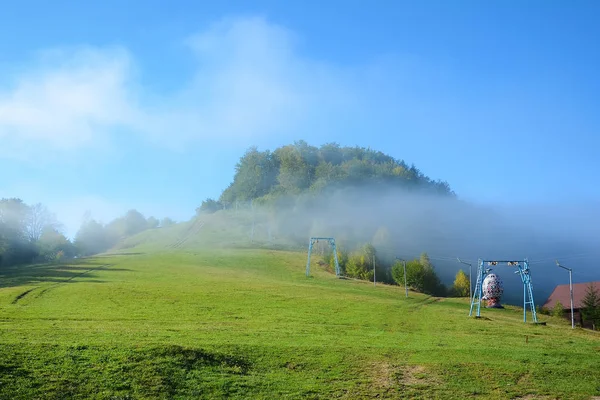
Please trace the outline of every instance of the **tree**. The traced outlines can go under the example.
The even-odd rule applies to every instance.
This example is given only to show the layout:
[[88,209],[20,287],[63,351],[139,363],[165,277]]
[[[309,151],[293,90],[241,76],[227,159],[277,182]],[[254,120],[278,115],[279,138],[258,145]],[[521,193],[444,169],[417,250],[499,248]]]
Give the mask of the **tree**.
[[373,261],[377,262],[376,255],[376,250],[372,244],[367,244],[350,255],[346,263],[346,274],[350,277],[364,280],[373,281],[374,272],[373,267]]
[[127,211],[124,217],[125,229],[124,236],[131,236],[141,232],[147,229],[147,221],[143,214],[134,209]]
[[392,265],[391,269],[391,273],[393,281],[399,285],[404,286],[404,261],[396,260]]
[[455,296],[460,297],[466,297],[470,296],[470,283],[469,278],[465,272],[461,268],[456,275],[453,286],[453,292]]
[[38,241],[39,255],[41,260],[50,261],[55,261],[60,254],[59,258],[76,256],[76,250],[74,246],[61,232],[54,228],[47,226],[44,229]]
[[329,163],[334,166],[339,165],[343,162],[343,153],[339,144],[335,143],[326,143],[319,148],[319,153],[321,158],[324,163]]
[[431,263],[430,259],[427,253],[423,252],[420,256],[420,263],[423,267],[427,268],[431,268],[433,267]]
[[423,269],[423,293],[439,296],[445,296],[447,292],[447,288],[443,284],[437,275],[435,271],[435,267],[431,262],[429,257],[427,253],[423,252],[420,257],[419,263]]
[[557,317],[563,317],[564,315],[564,308],[563,304],[559,301],[557,301],[554,306],[551,312],[551,315]]
[[92,219],[83,223],[76,235],[75,240],[75,245],[78,251],[82,255],[90,255],[100,253],[107,250],[111,247],[112,242],[106,228],[100,223]]
[[347,174],[340,165],[335,165],[330,162],[321,162],[315,167],[314,172],[314,179],[311,185],[311,190],[314,192],[318,192],[322,191],[327,187],[335,185],[337,183],[342,182],[347,179]]
[[[434,266],[430,263],[429,258],[426,253],[423,253],[420,258],[406,262],[406,280],[409,287],[414,290],[423,293],[438,296],[442,296],[446,294],[446,288],[441,282],[435,271]],[[397,261],[392,267],[392,277],[394,281],[400,285],[404,285],[404,267],[402,262]]]
[[278,177],[278,182],[285,192],[291,194],[298,194],[303,190],[310,186],[311,178],[311,167],[302,156],[301,150],[294,146],[286,146],[276,150],[275,154],[278,158],[280,162],[280,165]]
[[420,261],[415,259],[407,264],[407,284],[414,290],[419,292],[426,293],[427,287],[427,271],[424,265],[420,263]]
[[266,195],[276,183],[278,168],[278,159],[274,154],[268,151],[261,152],[254,146],[248,149],[240,159],[236,166],[236,170],[232,184],[223,192],[219,200],[222,203],[232,203],[236,200],[248,200],[260,197]]
[[6,237],[14,240],[25,239],[26,237],[26,226],[29,208],[21,199],[15,198],[8,199],[0,199],[0,220],[2,223],[3,233]]
[[147,225],[148,229],[154,229],[158,227],[160,223],[160,221],[156,218],[152,216],[150,216],[147,220]]
[[[66,256],[71,255],[73,251],[71,242],[58,232],[60,225],[53,214],[44,206],[40,203],[29,206],[20,199],[16,198],[0,199],[0,264],[7,265],[26,264],[40,260],[46,260],[49,254],[53,252],[53,257],[60,251]],[[60,241],[60,249],[51,248],[47,240],[50,230],[63,237]]]
[[175,224],[175,221],[168,217],[162,218],[160,226],[163,227],[167,227],[171,226]]
[[220,210],[223,209],[223,205],[218,201],[215,200],[211,198],[207,198],[206,200],[202,201],[201,206],[196,209],[196,214],[199,215],[203,213],[208,214],[210,214]]
[[34,244],[28,239],[27,228],[27,221],[29,214],[29,206],[20,199],[16,198],[0,199],[0,250],[2,250],[2,264],[7,265],[24,264],[32,262],[37,255],[37,250]]
[[414,165],[408,166],[404,161],[396,159],[379,151],[357,147],[341,147],[335,143],[330,143],[317,148],[303,141],[298,141],[293,144],[277,148],[273,152],[265,151],[261,152],[255,147],[248,148],[237,164],[233,181],[222,193],[217,201],[227,208],[237,200],[246,201],[271,195],[278,196],[302,194],[307,191],[318,192],[337,186],[356,186],[377,183],[400,187],[411,187],[442,195],[454,195],[446,182],[433,180],[423,175]]
[[[336,245],[338,262],[342,276],[346,274],[349,257],[348,253],[342,245]],[[335,260],[334,255],[332,250],[328,252],[325,258],[326,261],[329,266],[331,271],[335,271]]]
[[118,217],[108,223],[104,227],[104,233],[108,242],[115,243],[127,236],[127,229],[126,222],[124,217]]
[[[425,277],[424,268],[417,259],[406,261],[406,282],[407,286],[416,291],[420,292],[424,292],[425,286]],[[405,282],[404,269],[404,262],[400,261],[396,261],[392,267],[392,276],[395,282],[403,286]]]
[[592,323],[592,329],[596,330],[596,325],[600,324],[600,295],[594,285],[590,283],[587,288],[584,298],[582,300],[582,315],[584,319]]
[[28,208],[26,224],[26,228],[28,239],[33,242],[37,242],[40,238],[45,228],[58,228],[58,224],[54,215],[48,211],[46,207],[40,203],[38,203]]

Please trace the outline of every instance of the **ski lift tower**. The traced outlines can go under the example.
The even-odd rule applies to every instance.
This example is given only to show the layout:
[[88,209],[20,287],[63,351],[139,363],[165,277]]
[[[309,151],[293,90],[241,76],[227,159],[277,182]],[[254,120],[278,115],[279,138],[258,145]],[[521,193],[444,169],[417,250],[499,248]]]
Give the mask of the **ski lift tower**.
[[311,255],[314,244],[316,244],[320,241],[323,241],[327,243],[331,246],[333,252],[335,265],[335,272],[337,277],[341,277],[341,271],[338,260],[336,244],[334,237],[311,237],[309,241],[308,256],[306,268],[306,277],[310,276],[310,263]]
[[482,287],[484,278],[491,270],[491,268],[485,269],[486,262],[488,267],[495,266],[506,263],[507,266],[511,267],[515,267],[518,269],[513,273],[520,275],[523,285],[523,311],[524,322],[527,322],[527,305],[529,305],[534,323],[538,323],[534,300],[531,278],[531,273],[529,267],[529,263],[527,259],[520,261],[509,260],[495,261],[489,261],[480,259],[478,265],[476,287],[471,302],[469,317],[472,316],[474,307],[476,306],[476,317],[480,318],[480,313],[482,297]]

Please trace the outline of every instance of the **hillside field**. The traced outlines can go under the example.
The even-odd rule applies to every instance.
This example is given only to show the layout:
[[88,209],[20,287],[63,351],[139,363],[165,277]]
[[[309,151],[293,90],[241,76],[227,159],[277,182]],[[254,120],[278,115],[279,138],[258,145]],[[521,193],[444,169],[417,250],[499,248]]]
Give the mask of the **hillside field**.
[[243,248],[187,248],[171,245],[154,251],[132,242],[118,254],[108,254],[79,260],[67,265],[40,265],[0,270],[0,399],[128,399],[265,398],[382,398],[503,399],[532,398],[588,399],[600,395],[600,334],[571,328],[568,322],[540,315],[546,326],[523,324],[521,309],[482,310],[483,319],[469,318],[467,299],[438,299],[411,292],[406,300],[403,288],[337,278],[313,264],[311,278],[305,277],[305,252]]

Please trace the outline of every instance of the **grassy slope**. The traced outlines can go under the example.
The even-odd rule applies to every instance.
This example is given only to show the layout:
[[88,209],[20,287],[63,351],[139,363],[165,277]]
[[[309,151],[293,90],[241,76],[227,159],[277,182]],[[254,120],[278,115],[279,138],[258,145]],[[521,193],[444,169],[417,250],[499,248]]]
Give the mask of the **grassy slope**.
[[[100,398],[104,399],[159,398],[336,398],[389,397],[440,398],[514,398],[533,394],[553,398],[589,398],[600,393],[600,336],[593,332],[571,331],[565,321],[548,319],[548,326],[524,325],[519,309],[483,310],[488,319],[469,319],[467,301],[454,299],[439,300],[414,293],[406,300],[401,288],[337,279],[314,266],[312,279],[304,277],[304,253],[250,249],[201,249],[191,243],[174,247],[187,227],[177,226],[161,232],[150,231],[137,238],[138,247],[128,249],[129,255],[112,255],[82,260],[71,266],[39,266],[3,271],[0,277],[0,398]],[[147,244],[161,236],[169,239],[163,249]],[[159,250],[144,254],[151,247]]]

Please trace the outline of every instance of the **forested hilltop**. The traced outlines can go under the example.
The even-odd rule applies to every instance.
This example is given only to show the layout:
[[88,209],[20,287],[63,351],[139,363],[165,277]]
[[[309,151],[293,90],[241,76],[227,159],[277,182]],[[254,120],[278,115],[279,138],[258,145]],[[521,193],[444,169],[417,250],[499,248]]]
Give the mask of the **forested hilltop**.
[[[340,146],[336,143],[329,143],[316,148],[303,141],[272,150],[259,151],[255,146],[248,149],[236,165],[233,181],[222,193],[218,200],[207,198],[197,210],[198,216],[232,208],[251,208],[251,239],[260,242],[260,234],[267,235],[261,239],[269,243],[285,238],[286,242],[304,246],[309,236],[335,236],[338,244],[338,256],[342,273],[348,277],[373,281],[375,273],[379,280],[387,283],[404,282],[404,273],[400,263],[394,257],[397,239],[404,237],[396,228],[403,228],[407,220],[397,226],[390,224],[390,213],[407,212],[416,214],[418,219],[419,210],[413,205],[431,198],[454,200],[455,196],[447,182],[429,178],[412,165],[370,148]],[[423,253],[419,258],[411,259],[407,266],[408,283],[413,289],[432,294],[442,295],[448,292],[438,277],[427,254]],[[323,256],[322,263],[333,269],[332,251],[320,248],[318,252]]]
[[359,147],[343,147],[336,143],[329,143],[318,147],[312,146],[304,141],[298,141],[293,144],[280,147],[273,151],[259,151],[255,146],[248,149],[237,164],[233,181],[223,192],[218,200],[207,199],[200,208],[204,211],[214,211],[221,208],[228,208],[237,201],[257,200],[263,203],[284,196],[296,196],[302,194],[319,194],[330,190],[368,185],[381,185],[381,187],[400,187],[406,189],[416,189],[446,195],[454,195],[447,182],[432,179],[424,175],[413,165],[408,165],[402,160],[398,160],[380,151]]

